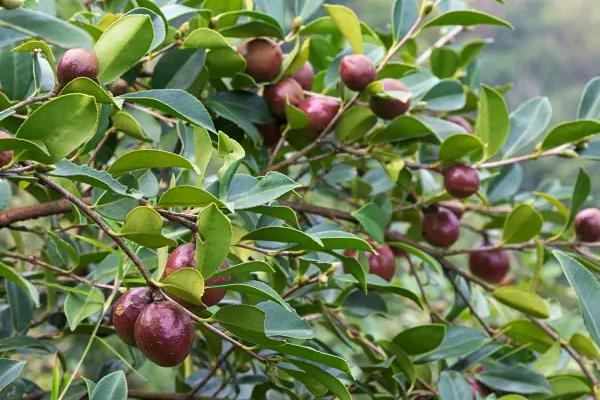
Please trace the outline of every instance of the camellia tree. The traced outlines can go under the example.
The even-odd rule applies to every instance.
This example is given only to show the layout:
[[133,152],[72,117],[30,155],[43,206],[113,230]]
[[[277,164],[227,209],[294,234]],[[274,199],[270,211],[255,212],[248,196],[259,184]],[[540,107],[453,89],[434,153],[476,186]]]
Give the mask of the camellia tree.
[[396,0],[390,10],[390,29],[381,33],[364,24],[350,8],[317,0],[56,1],[0,0],[0,399],[184,400],[205,399],[537,399],[600,399],[600,338],[599,283],[600,211],[587,205],[592,180],[582,168],[575,182],[542,181],[535,191],[522,191],[523,162],[552,157],[557,163],[599,158],[600,77],[587,84],[574,120],[548,128],[552,109],[546,97],[532,98],[510,113],[502,96],[508,88],[481,84],[478,56],[488,42],[468,32],[480,24],[512,29],[508,22],[455,1]]

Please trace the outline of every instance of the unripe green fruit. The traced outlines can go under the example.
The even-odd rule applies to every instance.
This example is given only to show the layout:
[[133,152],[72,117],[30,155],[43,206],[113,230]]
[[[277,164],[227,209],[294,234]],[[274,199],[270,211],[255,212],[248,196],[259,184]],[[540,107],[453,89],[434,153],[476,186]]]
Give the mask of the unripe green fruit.
[[86,77],[93,80],[96,80],[99,66],[96,54],[83,48],[75,48],[66,51],[61,58],[57,66],[57,78],[60,86],[62,87],[74,79],[80,77]]
[[275,79],[280,73],[283,60],[283,54],[279,46],[272,40],[265,38],[256,38],[245,42],[238,47],[239,54],[246,60],[246,67],[245,72],[252,77],[258,82],[266,82]]
[[0,5],[5,8],[8,9],[14,9],[22,7],[24,3],[24,0],[0,0]]

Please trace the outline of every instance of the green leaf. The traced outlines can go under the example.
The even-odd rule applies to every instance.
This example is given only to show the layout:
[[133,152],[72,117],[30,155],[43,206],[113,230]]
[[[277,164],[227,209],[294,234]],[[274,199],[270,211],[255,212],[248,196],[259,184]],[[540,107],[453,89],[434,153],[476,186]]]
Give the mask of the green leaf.
[[444,13],[430,20],[423,25],[422,29],[439,26],[454,25],[468,26],[479,25],[493,25],[502,26],[510,29],[514,29],[513,25],[508,22],[501,19],[490,14],[474,10],[456,10]]
[[[399,295],[410,300],[419,307],[423,308],[418,296],[411,291],[395,284],[391,283],[380,277],[370,273],[366,278],[366,285],[369,291],[375,291],[379,293],[387,293]],[[335,278],[336,282],[359,284],[358,280],[353,275],[347,274],[340,275],[336,275]]]
[[0,276],[13,282],[27,293],[33,302],[36,307],[40,306],[39,298],[39,294],[37,290],[33,284],[21,276],[16,270],[9,266],[1,262],[0,263]]
[[119,370],[111,373],[105,376],[96,384],[90,397],[90,400],[127,400],[127,383],[125,375],[123,371]]
[[153,248],[158,248],[166,246],[172,246],[176,244],[174,240],[165,237],[161,235],[163,223],[162,218],[159,213],[150,207],[144,206],[139,206],[130,211],[125,218],[125,222],[121,230],[120,235],[143,246]]
[[[557,375],[548,378],[552,394],[539,397],[544,400],[557,400],[582,398],[583,395],[592,395],[592,389],[588,380],[582,376],[570,375]],[[519,398],[509,399],[502,398],[498,400],[528,400],[525,398],[520,396]]]
[[426,108],[433,111],[450,111],[462,109],[465,105],[466,101],[466,95],[461,84],[457,80],[446,79],[440,81],[423,96],[422,101],[427,101]]
[[362,228],[374,239],[380,243],[384,243],[384,232],[389,222],[389,216],[376,204],[372,202],[369,202],[359,209],[353,212],[352,216],[358,220]]
[[412,386],[416,380],[416,372],[415,367],[411,359],[407,353],[399,346],[392,342],[386,341],[378,341],[377,343],[389,354],[395,357],[393,363],[406,377]]
[[459,372],[453,371],[443,371],[440,375],[438,382],[438,387],[440,395],[440,400],[469,400],[473,399],[473,393],[471,387],[468,382]]
[[556,250],[552,252],[561,265],[569,283],[574,289],[578,299],[580,308],[585,325],[596,345],[600,346],[600,317],[596,311],[596,304],[600,294],[600,283],[596,277],[580,263],[577,260],[563,252]]
[[335,128],[335,135],[338,140],[342,142],[351,142],[362,139],[367,133],[377,122],[377,118],[368,107],[362,106],[355,106],[343,113]]
[[555,342],[552,346],[533,363],[531,364],[531,368],[540,373],[544,375],[550,375],[556,370],[561,358],[562,354],[562,348],[560,342]]
[[43,54],[53,70],[57,69],[56,68],[56,63],[54,55],[48,44],[43,41],[33,39],[35,40],[30,40],[12,49],[11,51],[16,52],[34,52],[39,49]]
[[196,29],[186,36],[182,44],[181,48],[186,49],[192,48],[195,49],[211,49],[232,48],[225,37],[218,32],[212,29],[202,27]]
[[445,325],[439,324],[431,324],[410,328],[400,333],[393,338],[393,342],[401,347],[408,355],[416,355],[429,352],[437,348],[442,342],[444,338],[446,330]]
[[306,114],[298,108],[294,106],[289,103],[288,99],[286,99],[285,112],[286,117],[289,129],[300,129],[305,127],[308,123],[308,118]]
[[372,246],[366,241],[354,234],[344,231],[331,229],[315,231],[311,229],[310,233],[321,240],[325,248],[330,250],[339,249],[353,249],[370,252],[374,251]]
[[303,186],[285,175],[275,171],[270,171],[249,190],[245,192],[237,194],[229,198],[228,201],[233,202],[235,209],[246,209],[269,203],[292,190]]
[[507,157],[516,154],[537,140],[547,127],[552,115],[552,106],[547,97],[536,97],[525,102],[518,107],[515,111],[510,114],[510,134],[504,146],[504,156]]
[[69,292],[64,303],[64,311],[70,328],[72,332],[83,320],[92,315],[101,311],[105,300],[104,295],[99,288],[82,285],[78,285],[76,288],[83,292],[83,294],[73,292]]
[[286,309],[290,309],[290,307],[275,290],[263,282],[261,281],[254,280],[240,283],[224,283],[211,286],[246,294],[256,296],[276,302]]
[[236,50],[227,48],[221,49],[214,49],[207,53],[206,64],[212,77],[231,77],[244,71],[246,67],[246,61]]
[[164,208],[177,207],[205,207],[213,203],[220,207],[226,206],[216,197],[207,191],[198,187],[186,185],[181,185],[168,189],[161,197],[158,203],[158,207]]
[[94,81],[86,77],[79,77],[74,79],[65,85],[61,90],[60,94],[63,95],[71,93],[75,93],[86,94],[91,96],[95,98],[98,103],[108,104],[112,104],[113,100],[106,90],[105,90],[99,85]]
[[141,91],[125,94],[118,97],[127,101],[140,104],[151,107],[189,122],[205,128],[211,132],[216,132],[210,116],[202,103],[195,97],[183,90],[179,89],[150,89],[152,90]]
[[232,229],[230,220],[221,212],[214,202],[201,211],[198,215],[198,232],[202,238],[197,238],[196,249],[196,255],[197,267],[206,279],[210,278],[220,267],[229,252],[230,244],[231,246]]
[[296,311],[292,308],[286,308],[275,302],[269,301],[257,304],[256,307],[265,313],[265,331],[267,335],[272,338],[279,338],[310,339],[314,337],[314,333],[309,323],[299,317]]
[[475,329],[462,326],[451,325],[447,327],[444,339],[440,345],[435,349],[416,360],[417,363],[421,363],[441,360],[456,357],[463,357],[478,350],[486,344],[488,337],[480,331]]
[[36,109],[20,127],[16,134],[16,138],[34,142],[50,156],[46,159],[33,158],[43,163],[52,163],[64,158],[88,140],[95,132],[98,121],[98,107],[93,97],[81,94],[69,94],[54,98]]
[[579,171],[578,175],[571,197],[571,201],[568,219],[563,232],[567,230],[571,225],[577,213],[585,203],[590,194],[591,188],[591,183],[590,178],[582,167]]
[[229,137],[221,131],[218,132],[218,155],[224,162],[217,172],[217,176],[219,177],[219,198],[224,199],[228,198],[229,187],[236,171],[245,155],[245,150],[237,141]]
[[158,7],[154,6],[152,10],[147,3],[145,4],[140,4],[141,7],[137,7],[130,10],[125,13],[125,15],[146,15],[150,17],[152,22],[153,30],[153,39],[149,49],[147,50],[153,50],[162,44],[165,40],[167,33],[167,27],[166,29],[167,22],[164,16]]
[[442,266],[440,264],[437,260],[427,253],[405,243],[399,242],[387,242],[390,246],[398,248],[406,252],[415,256],[436,269],[441,275],[443,272]]
[[404,115],[395,118],[384,128],[378,131],[371,137],[370,142],[372,144],[384,143],[396,141],[425,138],[434,134],[433,130],[417,119],[411,116]]
[[322,352],[311,347],[289,343],[285,344],[274,348],[273,349],[281,353],[298,357],[325,365],[346,373],[352,375],[350,367],[348,362],[342,358],[334,355]]
[[284,206],[259,206],[247,209],[245,211],[266,215],[275,218],[283,220],[287,222],[294,227],[298,228],[299,226],[298,218],[294,210],[288,207]]
[[510,125],[509,122],[508,109],[504,99],[498,92],[488,86],[482,85],[475,128],[476,135],[481,139],[485,146],[484,154],[486,159],[493,157],[497,152],[501,150],[508,137]]
[[439,161],[446,163],[458,160],[469,155],[480,151],[484,148],[483,144],[479,138],[473,135],[464,133],[466,134],[458,134],[450,136],[445,140],[440,147],[439,154]]
[[32,37],[37,37],[41,38],[47,42],[54,44],[65,49],[81,47],[90,49],[93,44],[91,36],[82,29],[62,20],[45,13],[23,8],[19,8],[14,10],[0,9],[0,26],[6,28],[10,31],[17,32]]
[[313,365],[299,360],[290,360],[290,362],[299,367],[312,377],[318,380],[322,384],[329,389],[329,391],[333,394],[340,400],[352,400],[352,397],[347,389],[336,377]]
[[455,50],[448,47],[441,47],[433,50],[430,58],[431,70],[438,78],[450,78],[455,74],[459,66],[460,59],[458,54]]
[[152,168],[175,168],[194,169],[194,167],[189,161],[182,157],[173,153],[166,151],[151,149],[142,149],[128,152],[124,154],[120,157],[109,167],[107,171],[114,176],[122,175],[128,172]]
[[419,15],[419,12],[416,0],[395,0],[392,11],[392,36],[395,42],[397,42],[407,34],[416,21]]
[[315,236],[290,227],[272,226],[257,229],[243,236],[241,240],[260,240],[284,243],[294,243],[308,249],[319,249],[323,247],[323,243],[319,238]]
[[128,112],[124,111],[119,111],[112,115],[112,119],[113,127],[119,131],[124,133],[129,136],[136,139],[144,141],[152,141],[144,131],[139,121],[135,119],[133,115]]
[[589,336],[578,333],[574,333],[569,340],[569,344],[579,353],[587,358],[591,360],[600,360],[600,352],[598,349],[597,345],[593,342]]
[[213,314],[212,318],[225,327],[228,331],[241,338],[250,342],[273,348],[279,347],[284,343],[266,337],[264,325],[265,323],[265,315],[263,311],[251,305],[225,305]]
[[200,272],[194,268],[181,268],[172,273],[165,278],[162,283],[164,289],[169,295],[173,295],[177,298],[196,305],[202,304],[202,296],[204,293],[204,280]]
[[567,143],[576,142],[583,139],[600,132],[600,122],[593,120],[577,120],[579,121],[566,122],[558,125],[551,130],[541,144],[541,149],[542,151],[557,147]]
[[543,330],[532,322],[527,320],[515,320],[504,326],[502,330],[505,332],[508,337],[523,345],[529,346],[533,350],[540,352],[545,352],[553,345],[553,340],[546,335]]
[[218,30],[225,36],[230,37],[256,37],[260,36],[275,37],[280,39],[284,39],[284,33],[278,21],[269,15],[251,10],[241,10],[237,11],[233,11],[221,14],[219,17],[220,20],[230,18],[246,17],[243,23],[239,23],[235,25],[231,25]]
[[323,6],[329,15],[350,44],[354,53],[363,55],[364,51],[360,21],[354,12],[348,7],[340,5],[328,5]]
[[586,84],[579,104],[577,113],[578,119],[583,119],[600,120],[600,77],[595,77]]
[[513,209],[507,218],[504,224],[502,239],[502,243],[520,243],[525,242],[537,236],[540,232],[544,222],[541,214],[530,205],[528,204],[520,204]]
[[503,304],[531,316],[538,318],[548,318],[550,314],[548,306],[543,298],[532,292],[531,291],[512,286],[506,286],[495,289],[493,293],[494,298]]
[[18,377],[21,373],[27,361],[20,361],[0,358],[0,391],[1,391]]
[[102,83],[110,82],[118,78],[138,62],[146,53],[150,48],[154,39],[154,31],[151,18],[147,15],[125,15],[117,20],[106,29],[96,43],[94,49],[97,55],[99,63],[99,69],[98,80]]
[[524,366],[516,364],[505,365],[498,363],[486,363],[484,372],[477,375],[477,379],[490,388],[504,392],[527,394],[538,393],[550,393],[550,388],[548,382],[544,376]]
[[215,278],[223,276],[245,276],[250,273],[255,272],[261,272],[274,273],[275,269],[270,265],[263,261],[248,261],[220,270],[211,276]]

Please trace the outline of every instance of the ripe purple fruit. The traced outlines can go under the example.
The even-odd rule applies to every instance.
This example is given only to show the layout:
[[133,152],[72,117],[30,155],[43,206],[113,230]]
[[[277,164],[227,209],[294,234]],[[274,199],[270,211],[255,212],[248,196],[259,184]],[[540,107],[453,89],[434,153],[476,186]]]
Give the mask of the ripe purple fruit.
[[308,123],[305,129],[305,131],[311,135],[317,134],[324,130],[330,123],[338,112],[340,105],[339,100],[335,98],[326,96],[314,96],[306,99],[301,103],[299,104],[299,108],[308,116]]
[[467,133],[473,133],[473,128],[472,126],[467,120],[460,116],[449,116],[448,115],[447,120],[457,125],[462,127]]
[[281,137],[281,131],[278,122],[274,120],[266,124],[259,124],[255,125],[257,129],[263,138],[263,144],[268,147],[274,147],[278,142]]
[[[410,98],[406,99],[406,101],[396,98],[387,98],[375,96],[370,96],[369,103],[370,107],[374,114],[384,119],[392,119],[407,112],[410,107]],[[398,91],[409,93],[409,88],[399,80],[390,78],[386,78],[381,81],[384,89],[389,92]]]
[[280,73],[283,59],[283,55],[279,46],[272,40],[265,38],[255,38],[242,43],[238,48],[239,53],[246,61],[246,73],[254,78],[258,82],[263,82],[270,81],[277,77]]
[[574,223],[576,234],[578,239],[584,242],[596,242],[600,241],[600,210],[593,208],[589,208],[579,211],[575,218]]
[[465,198],[470,196],[479,190],[480,182],[478,172],[472,167],[466,165],[458,164],[448,167],[443,171],[444,185],[447,192],[453,196],[459,198]]
[[136,344],[148,358],[159,366],[168,367],[178,365],[185,359],[192,349],[195,335],[192,320],[181,307],[170,302],[164,301],[157,301],[144,308],[137,319],[134,331]]
[[[4,166],[10,163],[11,160],[13,156],[13,152],[11,150],[7,150],[5,151],[1,151],[0,154],[0,167]],[[11,138],[11,136],[7,133],[3,131],[0,131],[0,140],[7,138]]]
[[465,210],[465,207],[462,202],[461,202],[457,200],[450,200],[446,201],[440,201],[438,204],[443,207],[449,210],[460,220],[464,214]]
[[[392,248],[386,245],[376,248],[378,254],[372,253],[367,253],[367,258],[369,265],[369,273],[377,275],[389,282],[391,281],[395,274],[395,256]],[[344,254],[349,257],[357,257],[358,253],[356,250],[346,250]],[[345,267],[343,271],[348,272]]]
[[140,287],[131,289],[121,296],[118,301],[114,304],[112,314],[112,322],[118,336],[126,343],[131,346],[136,346],[134,331],[136,321],[140,314],[151,302],[150,293],[148,287]]
[[367,57],[361,54],[353,54],[343,57],[340,63],[339,73],[342,81],[349,89],[356,91],[361,91],[366,88],[369,84],[375,80],[376,76],[376,69],[372,61]]
[[292,106],[298,106],[304,99],[304,91],[298,82],[294,79],[290,77],[286,77],[280,81],[265,88],[263,96],[273,113],[278,116],[284,116],[285,114],[286,98]]
[[422,222],[422,234],[424,239],[433,246],[442,247],[449,247],[456,242],[459,236],[459,220],[450,210],[440,207],[426,210]]
[[119,78],[109,86],[109,90],[113,95],[114,96],[119,96],[124,94],[128,92],[128,89],[129,85],[127,81],[121,78]]
[[300,86],[305,90],[311,90],[314,79],[314,69],[312,65],[309,61],[306,61],[300,69],[291,76],[300,84]]
[[510,268],[510,257],[507,252],[499,250],[493,250],[495,251],[475,252],[470,254],[469,259],[469,266],[471,271],[475,276],[480,278],[487,282],[494,284],[501,283],[507,275]]
[[98,70],[98,60],[96,54],[88,50],[81,48],[75,48],[66,51],[61,58],[57,66],[57,77],[60,87],[64,86],[75,78],[82,77],[86,77],[96,81]]

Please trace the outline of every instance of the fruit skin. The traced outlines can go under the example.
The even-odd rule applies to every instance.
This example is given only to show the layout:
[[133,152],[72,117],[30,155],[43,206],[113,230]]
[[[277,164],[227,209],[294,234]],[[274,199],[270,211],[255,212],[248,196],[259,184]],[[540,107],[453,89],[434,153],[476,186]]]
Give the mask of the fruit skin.
[[264,90],[263,97],[274,114],[278,116],[285,116],[286,98],[292,106],[298,106],[304,99],[304,91],[298,82],[294,79],[290,77],[287,77],[272,85],[268,85]]
[[[396,257],[404,257],[408,254],[406,252],[396,247],[390,247],[393,253]],[[398,240],[404,239],[405,235],[401,233],[397,230],[391,230],[391,233],[398,238]]]
[[472,126],[467,120],[460,116],[449,116],[448,115],[447,120],[455,124],[460,126],[468,133],[473,133],[473,130],[474,131]]
[[[369,273],[377,275],[389,282],[391,281],[395,274],[395,256],[393,250],[390,246],[384,245],[376,248],[378,254],[372,253],[367,253],[367,258],[369,265]],[[357,257],[358,253],[356,250],[346,250],[344,254],[349,257]],[[344,272],[348,273],[345,267]]]
[[[165,277],[182,268],[193,268],[196,266],[195,257],[195,243],[188,243],[179,246],[171,253],[167,260],[164,273]],[[201,301],[208,307],[219,303],[226,294],[226,290],[217,288],[205,289]],[[221,277],[207,279],[205,283],[207,286],[230,281],[230,276],[225,276]],[[182,305],[191,310],[195,311],[203,308],[201,307],[178,300]],[[228,267],[226,262],[222,265],[221,269]]]
[[595,242],[600,241],[600,210],[593,208],[588,208],[578,212],[575,218],[574,223],[576,234],[578,239],[584,242]]
[[131,346],[136,346],[134,334],[134,330],[136,322],[141,312],[149,305],[151,300],[150,295],[150,290],[146,287],[139,287],[131,289],[121,296],[118,301],[114,304],[112,312],[112,322],[118,336],[126,343]]
[[282,134],[278,122],[274,120],[266,124],[257,124],[255,125],[257,129],[263,138],[263,144],[268,147],[274,147],[278,142]]
[[1,0],[0,3],[1,6],[7,9],[14,9],[22,7],[24,3],[24,0]]
[[459,236],[460,227],[458,218],[449,210],[442,207],[436,207],[438,209],[426,210],[422,223],[422,234],[424,239],[433,246],[440,247],[449,247],[456,242]]
[[119,96],[124,94],[128,92],[128,89],[129,85],[127,81],[121,78],[119,78],[109,86],[109,90],[113,95],[114,96]]
[[510,268],[510,256],[506,251],[497,251],[475,252],[470,254],[469,259],[469,266],[472,273],[485,281],[494,284],[498,284],[502,282],[507,275]]
[[[11,150],[7,150],[5,151],[1,151],[0,154],[0,167],[4,166],[10,163],[11,160],[13,156],[13,152]],[[0,140],[4,139],[5,138],[11,138],[11,136],[7,133],[3,131],[0,131]]]
[[191,351],[195,336],[192,320],[181,307],[170,302],[164,301],[158,301],[147,306],[140,314],[135,324],[134,334],[136,344],[148,358],[159,366],[170,367],[180,364]]
[[57,77],[60,87],[64,86],[69,82],[78,77],[86,77],[96,81],[98,70],[98,60],[96,54],[85,49],[81,48],[75,48],[66,51],[61,58],[57,66]]
[[311,90],[315,75],[313,65],[308,61],[306,61],[301,68],[292,75],[292,76],[300,85],[304,90]]
[[308,123],[304,130],[306,132],[310,135],[318,134],[326,128],[338,112],[340,105],[339,99],[325,96],[314,96],[306,99],[297,106],[308,116]]
[[466,198],[477,192],[479,190],[480,180],[478,173],[474,168],[467,165],[457,164],[444,169],[443,174],[445,188],[448,193],[457,198]]
[[266,38],[254,38],[243,43],[238,47],[238,51],[247,63],[245,72],[252,77],[258,82],[262,82],[271,81],[279,75],[282,66],[283,56],[281,49],[274,41]]
[[450,200],[446,201],[440,201],[438,204],[443,207],[449,210],[460,220],[464,214],[465,210],[465,207],[462,202],[461,202],[457,200]]
[[369,84],[375,80],[376,76],[376,70],[372,61],[367,57],[361,54],[353,54],[343,57],[340,63],[339,73],[342,81],[349,89],[356,91],[361,91],[366,88]]
[[[407,112],[410,107],[410,98],[405,102],[399,99],[384,98],[376,96],[370,96],[369,103],[370,107],[374,114],[383,119],[392,119]],[[386,78],[381,81],[384,89],[387,91],[402,91],[409,92],[409,88],[399,80],[390,78]]]

